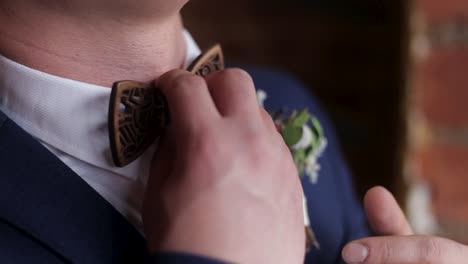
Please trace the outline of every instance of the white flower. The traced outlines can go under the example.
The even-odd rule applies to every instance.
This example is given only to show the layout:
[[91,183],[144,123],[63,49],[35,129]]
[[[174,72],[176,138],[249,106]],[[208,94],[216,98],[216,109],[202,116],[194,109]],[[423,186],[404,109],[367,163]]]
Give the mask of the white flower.
[[320,140],[320,144],[316,150],[315,149],[313,155],[317,157],[321,157],[325,150],[328,145],[328,142],[326,138],[324,137]]
[[313,136],[312,131],[310,127],[306,125],[305,124],[302,128],[303,132],[302,137],[299,142],[292,146],[292,149],[297,150],[301,149],[305,149],[311,145]]
[[321,168],[317,161],[317,160],[316,156],[312,155],[311,155],[307,158],[306,163],[305,172],[306,174],[309,178],[312,184],[316,184],[318,179],[318,174]]
[[266,92],[262,90],[257,90],[257,98],[259,105],[263,107],[265,101],[268,97]]
[[318,163],[318,159],[323,153],[328,143],[325,137],[320,140],[320,144],[317,149],[316,149],[311,153],[310,153],[305,162],[305,173],[309,178],[309,179],[312,184],[316,184],[318,180],[319,173],[321,168],[320,164]]

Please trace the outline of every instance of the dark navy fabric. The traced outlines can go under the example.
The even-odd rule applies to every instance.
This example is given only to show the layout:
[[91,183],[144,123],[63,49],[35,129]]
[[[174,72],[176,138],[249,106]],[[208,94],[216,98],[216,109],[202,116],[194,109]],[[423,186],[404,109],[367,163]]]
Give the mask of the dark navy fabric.
[[[8,226],[1,229],[10,232],[16,231],[17,241],[29,239],[30,245],[33,241],[36,245],[35,252],[42,248],[59,260],[66,260],[73,263],[135,263],[142,263],[147,257],[145,242],[141,235],[109,204],[77,175],[38,142],[13,123],[10,119],[5,119],[0,129],[0,220]],[[0,250],[14,248],[10,240],[5,240],[3,231],[0,235]],[[16,255],[1,255],[0,263],[17,263]],[[32,260],[40,257],[31,255],[31,263],[36,263]]]
[[[0,263],[94,263],[98,264],[117,263],[133,263],[216,264],[221,262],[198,256],[172,253],[161,253],[156,256],[149,256],[142,236],[108,203],[76,174],[39,143],[0,112]],[[322,167],[318,184],[313,185],[304,179],[304,188],[308,198],[308,205],[313,228],[321,245],[321,250],[313,250],[307,255],[306,263],[341,263],[340,251],[343,245],[350,240],[370,235],[362,209],[354,195],[351,178],[341,157],[332,125],[322,111],[319,105],[304,86],[294,78],[278,72],[260,69],[248,69],[256,82],[257,88],[265,90],[269,96],[265,106],[270,110],[277,110],[284,107],[291,109],[308,108],[322,123],[330,144],[320,161]]]
[[165,254],[155,257],[149,255],[143,238],[128,221],[77,175],[38,142],[0,112],[0,263],[13,263],[17,264],[28,263],[94,263],[98,264],[133,263],[182,263],[211,264],[220,263],[214,261],[208,262],[205,258],[193,256],[189,258],[185,255]]

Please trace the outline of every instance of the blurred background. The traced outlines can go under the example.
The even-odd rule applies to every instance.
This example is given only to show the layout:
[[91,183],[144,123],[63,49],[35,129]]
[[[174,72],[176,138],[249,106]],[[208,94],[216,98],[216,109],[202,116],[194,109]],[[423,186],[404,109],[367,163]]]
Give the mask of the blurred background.
[[216,42],[221,42],[228,62],[266,66],[292,73],[309,86],[311,90],[321,101],[335,123],[346,158],[354,174],[358,193],[362,197],[367,189],[376,185],[383,185],[392,191],[406,210],[417,232],[441,235],[468,243],[468,106],[468,45],[468,0],[379,0],[348,1],[344,0],[241,0],[231,1],[205,0],[191,2],[183,12],[186,25],[203,49]]

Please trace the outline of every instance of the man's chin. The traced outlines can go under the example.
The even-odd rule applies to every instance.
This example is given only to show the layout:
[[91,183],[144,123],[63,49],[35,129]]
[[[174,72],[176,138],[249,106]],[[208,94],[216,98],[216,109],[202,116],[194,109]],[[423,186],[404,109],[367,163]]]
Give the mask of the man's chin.
[[[119,1],[111,0],[72,0],[66,1],[63,0],[65,7],[73,12],[84,14],[88,16],[90,15],[108,17],[113,17],[118,16],[119,20],[125,20],[126,18],[130,18],[138,20],[141,19],[147,20],[148,19],[158,19],[170,16],[176,14],[187,4],[189,0],[123,0]],[[51,7],[57,5],[51,3]],[[57,1],[49,1],[53,3]],[[31,1],[38,1],[36,0],[28,0]]]

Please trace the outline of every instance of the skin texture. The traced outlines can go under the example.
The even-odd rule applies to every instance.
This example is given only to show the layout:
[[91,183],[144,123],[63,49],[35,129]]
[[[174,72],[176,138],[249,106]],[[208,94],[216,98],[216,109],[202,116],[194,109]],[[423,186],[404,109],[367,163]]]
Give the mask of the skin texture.
[[129,79],[146,82],[152,81],[167,71],[182,67],[185,59],[185,44],[182,33],[183,26],[178,12],[188,0],[139,0],[137,6],[133,0],[112,1],[108,0],[1,0],[0,5],[0,53],[13,60],[41,71],[66,78],[109,87],[116,81]]
[[206,80],[180,70],[172,71],[161,78],[159,86],[166,95],[173,114],[172,124],[156,155],[143,213],[146,234],[151,234],[149,244],[151,251],[163,250],[195,253],[237,263],[302,263],[305,251],[302,206],[302,189],[292,157],[280,134],[276,130],[272,120],[264,110],[258,106],[254,85],[249,75],[242,70],[232,69],[211,75]]
[[[428,236],[415,236],[406,218],[392,194],[382,187],[376,187],[367,192],[364,203],[370,225],[377,234],[381,235],[380,237],[368,238],[352,242],[343,249],[343,258],[350,264],[358,263],[371,264],[452,264],[465,263],[468,256],[468,247],[450,240],[438,237]],[[353,257],[361,255],[362,259],[358,261]]]

